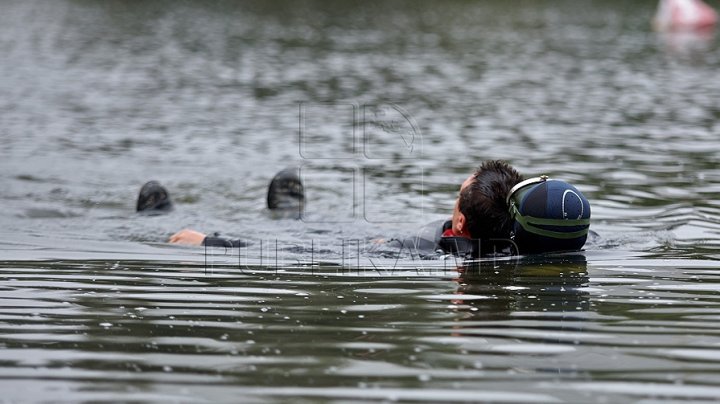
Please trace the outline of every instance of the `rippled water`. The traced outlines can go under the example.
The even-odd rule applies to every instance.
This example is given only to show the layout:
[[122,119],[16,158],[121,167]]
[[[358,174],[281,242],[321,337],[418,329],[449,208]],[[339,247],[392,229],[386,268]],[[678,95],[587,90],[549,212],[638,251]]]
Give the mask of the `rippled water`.
[[[4,399],[15,401],[318,401],[402,400],[421,401],[597,402],[672,400],[712,401],[720,396],[720,348],[719,185],[720,49],[714,36],[658,35],[648,29],[655,2],[496,1],[466,2],[151,2],[69,0],[4,2],[0,7],[0,267],[0,383]],[[454,259],[422,260],[380,252],[370,239],[408,234],[425,222],[449,216],[459,183],[483,158],[505,158],[526,175],[548,174],[571,181],[592,200],[594,229],[600,235],[582,254],[514,259],[465,267]],[[276,170],[300,165],[309,197],[305,220],[273,219],[264,208],[265,188]],[[167,236],[184,227],[249,239],[251,246],[238,252],[167,246]],[[171,215],[148,217],[133,214],[136,191],[150,178],[168,186],[178,208]]]

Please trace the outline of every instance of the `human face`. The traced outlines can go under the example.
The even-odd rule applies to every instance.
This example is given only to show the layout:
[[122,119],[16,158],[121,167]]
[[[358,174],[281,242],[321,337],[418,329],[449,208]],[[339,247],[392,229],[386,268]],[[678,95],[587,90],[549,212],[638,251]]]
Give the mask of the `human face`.
[[454,234],[458,236],[470,236],[465,227],[465,222],[466,222],[464,214],[460,213],[459,206],[460,193],[468,186],[472,183],[475,174],[471,174],[461,185],[459,193],[457,198],[455,204],[452,217],[452,229]]

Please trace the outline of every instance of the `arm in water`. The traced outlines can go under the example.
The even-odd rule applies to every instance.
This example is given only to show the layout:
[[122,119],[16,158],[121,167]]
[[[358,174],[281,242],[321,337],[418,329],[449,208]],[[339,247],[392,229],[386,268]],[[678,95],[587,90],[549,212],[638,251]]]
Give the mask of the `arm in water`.
[[237,239],[229,239],[220,237],[216,234],[211,236],[205,234],[191,229],[184,229],[172,235],[169,239],[169,243],[186,245],[201,246],[201,245],[215,247],[226,247],[235,248],[247,246],[247,242]]

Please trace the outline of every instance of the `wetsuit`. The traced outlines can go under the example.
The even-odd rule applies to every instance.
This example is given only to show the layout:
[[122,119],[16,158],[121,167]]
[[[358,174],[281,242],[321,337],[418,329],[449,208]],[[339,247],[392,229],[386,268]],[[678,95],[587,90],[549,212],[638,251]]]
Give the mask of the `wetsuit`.
[[[490,243],[455,235],[452,230],[452,220],[438,220],[427,224],[419,229],[415,235],[401,239],[390,239],[386,245],[424,258],[428,258],[442,254],[452,254],[466,258],[484,256],[492,254],[508,255],[513,251],[509,248],[498,249],[496,244],[493,248],[487,248]],[[214,247],[237,248],[247,246],[251,243],[238,239],[229,239],[221,237],[216,233],[206,237],[203,242],[203,246]]]
[[417,254],[422,257],[426,257],[439,254],[453,254],[462,257],[477,257],[499,253],[504,255],[512,253],[508,246],[508,242],[503,243],[503,248],[498,248],[498,243],[491,243],[455,235],[452,229],[452,220],[439,220],[427,224],[418,230],[415,236],[402,239],[395,239],[388,241],[389,245],[408,251],[412,254]]
[[[439,220],[427,224],[418,230],[418,232],[413,236],[402,239],[392,239],[388,241],[387,245],[391,247],[406,251],[412,255],[416,254],[423,257],[426,257],[440,253],[453,254],[460,256],[470,256],[476,248],[473,245],[473,240],[464,237],[456,236],[452,231],[452,221]],[[238,239],[230,239],[222,237],[216,232],[212,235],[208,235],[203,242],[203,246],[233,248],[245,247],[251,244],[246,241]]]
[[209,235],[204,238],[202,245],[209,247],[215,247],[236,248],[245,247],[249,245],[249,243],[243,240],[237,239],[229,239],[219,236],[219,233],[214,233],[213,235]]

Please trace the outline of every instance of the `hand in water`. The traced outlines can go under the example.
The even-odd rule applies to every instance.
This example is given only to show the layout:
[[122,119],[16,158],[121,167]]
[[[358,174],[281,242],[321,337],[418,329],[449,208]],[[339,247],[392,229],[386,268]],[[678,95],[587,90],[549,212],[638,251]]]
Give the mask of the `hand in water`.
[[184,229],[172,235],[169,239],[169,243],[177,244],[190,245],[200,246],[203,242],[206,236],[206,235],[200,232],[189,229]]

